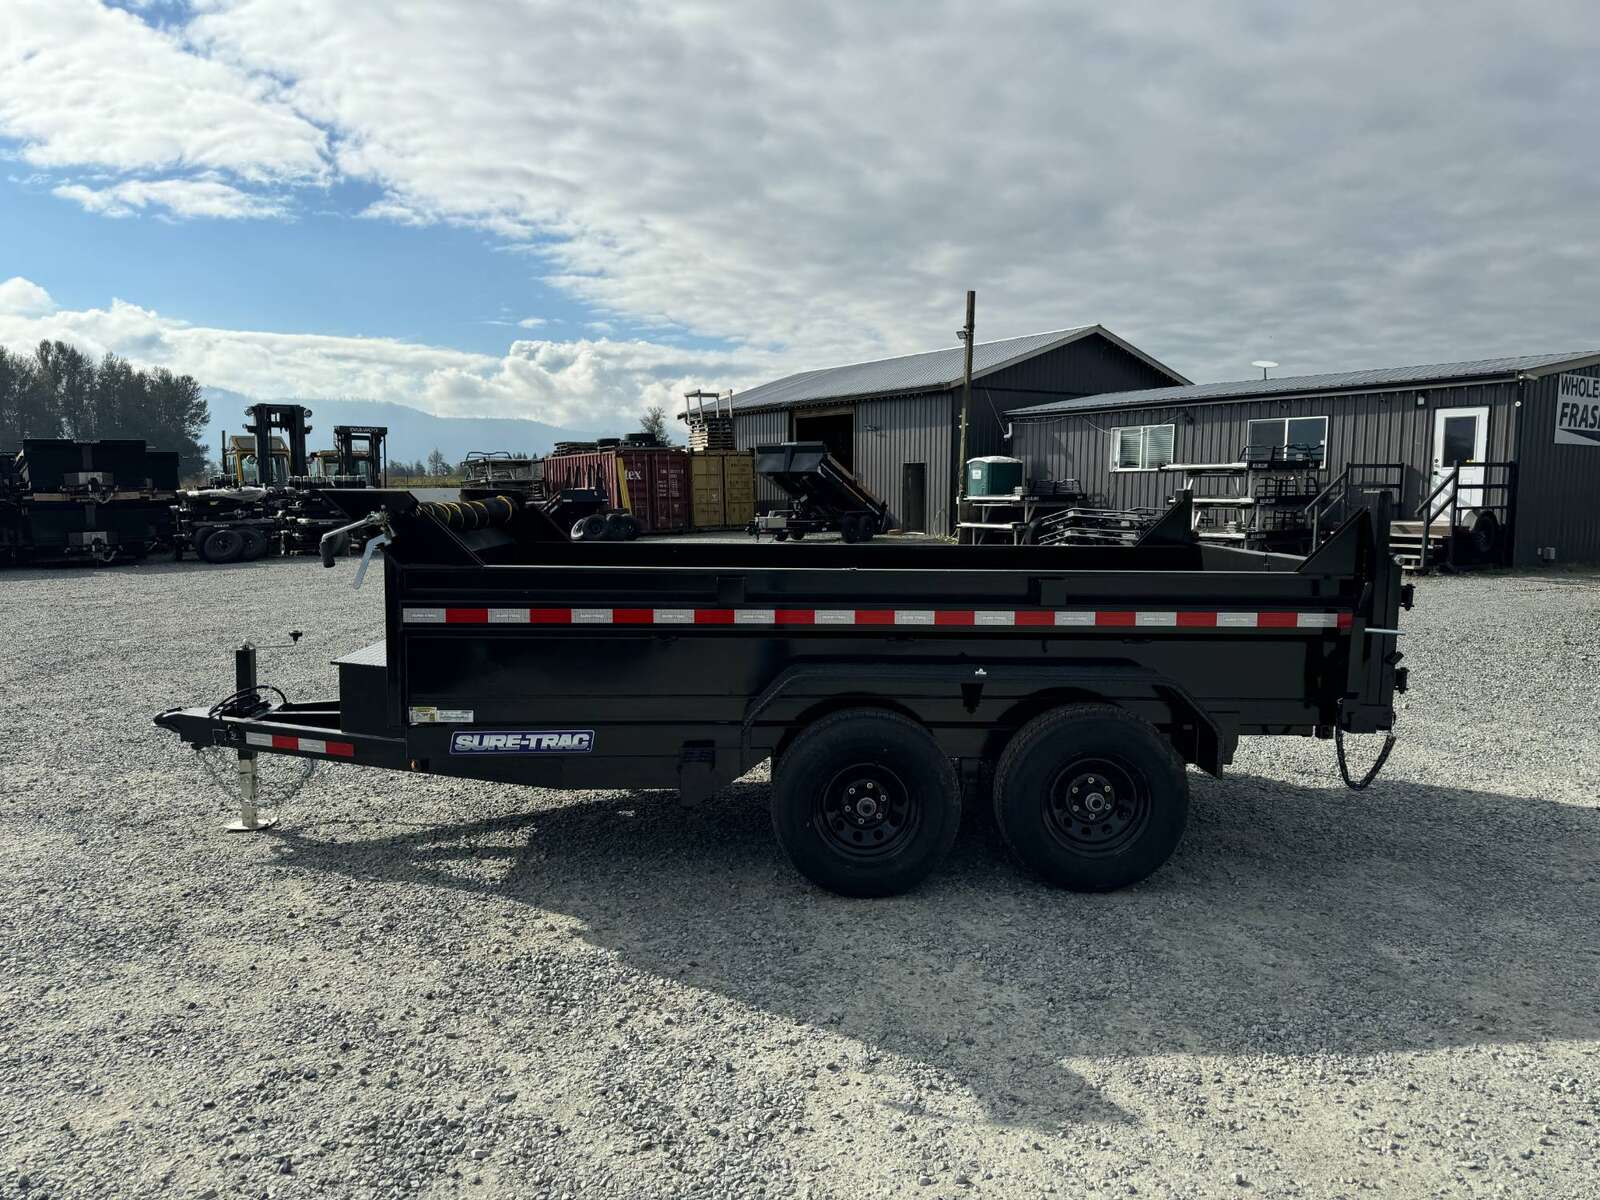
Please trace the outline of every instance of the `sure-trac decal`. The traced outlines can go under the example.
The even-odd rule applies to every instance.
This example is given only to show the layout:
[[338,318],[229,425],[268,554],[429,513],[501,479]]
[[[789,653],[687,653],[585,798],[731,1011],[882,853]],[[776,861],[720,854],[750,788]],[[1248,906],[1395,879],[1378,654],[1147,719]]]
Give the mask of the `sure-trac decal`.
[[496,754],[561,754],[590,752],[593,748],[594,730],[556,730],[552,731],[504,731],[458,732],[451,737],[450,750],[451,755]]

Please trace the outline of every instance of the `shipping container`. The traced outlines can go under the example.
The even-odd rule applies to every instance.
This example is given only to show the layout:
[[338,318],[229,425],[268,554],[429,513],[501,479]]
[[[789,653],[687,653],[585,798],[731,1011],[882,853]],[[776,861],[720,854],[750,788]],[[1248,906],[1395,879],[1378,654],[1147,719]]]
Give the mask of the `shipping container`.
[[555,491],[572,488],[593,488],[605,496],[612,507],[632,513],[646,533],[683,532],[691,527],[689,454],[678,448],[616,448],[575,454],[553,455],[544,460],[544,475],[546,490]]
[[690,456],[692,491],[692,518],[695,529],[743,527],[754,518],[754,474],[751,452],[708,450],[692,452]]

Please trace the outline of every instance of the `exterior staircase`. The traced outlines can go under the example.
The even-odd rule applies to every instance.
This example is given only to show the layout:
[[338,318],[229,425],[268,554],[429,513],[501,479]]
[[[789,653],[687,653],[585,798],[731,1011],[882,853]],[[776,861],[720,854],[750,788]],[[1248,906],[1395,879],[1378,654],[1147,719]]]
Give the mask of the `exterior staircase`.
[[1429,532],[1426,563],[1423,558],[1423,539],[1424,523],[1420,520],[1393,520],[1390,526],[1390,552],[1406,572],[1421,573],[1436,566],[1446,558],[1452,531],[1449,522],[1435,519]]

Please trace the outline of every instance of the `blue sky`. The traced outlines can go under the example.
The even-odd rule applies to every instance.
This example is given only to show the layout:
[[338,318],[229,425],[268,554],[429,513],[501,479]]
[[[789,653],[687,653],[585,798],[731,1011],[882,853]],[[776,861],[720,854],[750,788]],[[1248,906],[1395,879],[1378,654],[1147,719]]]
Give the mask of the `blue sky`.
[[952,345],[966,288],[977,289],[979,340],[1100,322],[1197,381],[1242,378],[1261,357],[1294,374],[1600,346],[1600,159],[1600,29],[1590,0],[1554,0],[1512,11],[1496,0],[1396,6],[1386,0],[1288,6],[1277,0],[1198,0],[1194,3],[1004,0],[978,24],[959,0],[896,0],[800,7],[782,0],[581,3],[577,0],[415,0],[405,5],[311,0],[199,0],[195,3],[7,0],[0,20],[0,344],[23,348],[47,336],[173,368],[241,394],[397,400],[442,415],[521,415],[582,429],[629,426],[647,404],[678,408],[684,390],[745,388],[793,371]]
[[[528,252],[511,250],[481,231],[440,224],[417,227],[355,217],[382,195],[380,189],[354,181],[298,195],[299,209],[291,221],[171,220],[148,216],[106,218],[50,194],[50,182],[12,171],[0,187],[6,224],[21,234],[4,250],[4,273],[49,282],[50,294],[67,307],[88,308],[118,295],[187,322],[251,329],[302,330],[356,337],[386,336],[499,355],[517,335],[516,321],[543,317],[547,334],[583,335],[586,323],[606,318],[540,281],[539,260]],[[627,333],[632,323],[612,316],[608,326]]]

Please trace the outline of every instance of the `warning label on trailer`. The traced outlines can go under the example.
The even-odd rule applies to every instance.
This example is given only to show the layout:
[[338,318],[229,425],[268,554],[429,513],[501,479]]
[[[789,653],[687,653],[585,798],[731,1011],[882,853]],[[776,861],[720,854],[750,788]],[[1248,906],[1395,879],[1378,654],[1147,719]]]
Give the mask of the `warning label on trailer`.
[[474,711],[466,709],[452,709],[429,706],[412,706],[409,711],[411,724],[433,724],[440,723],[471,724],[474,719]]
[[1600,378],[1576,374],[1561,374],[1558,380],[1554,440],[1556,444],[1600,446]]
[[556,731],[522,731],[458,732],[451,738],[450,751],[451,755],[488,754],[518,754],[585,753],[592,750],[594,737],[593,730],[560,730]]

